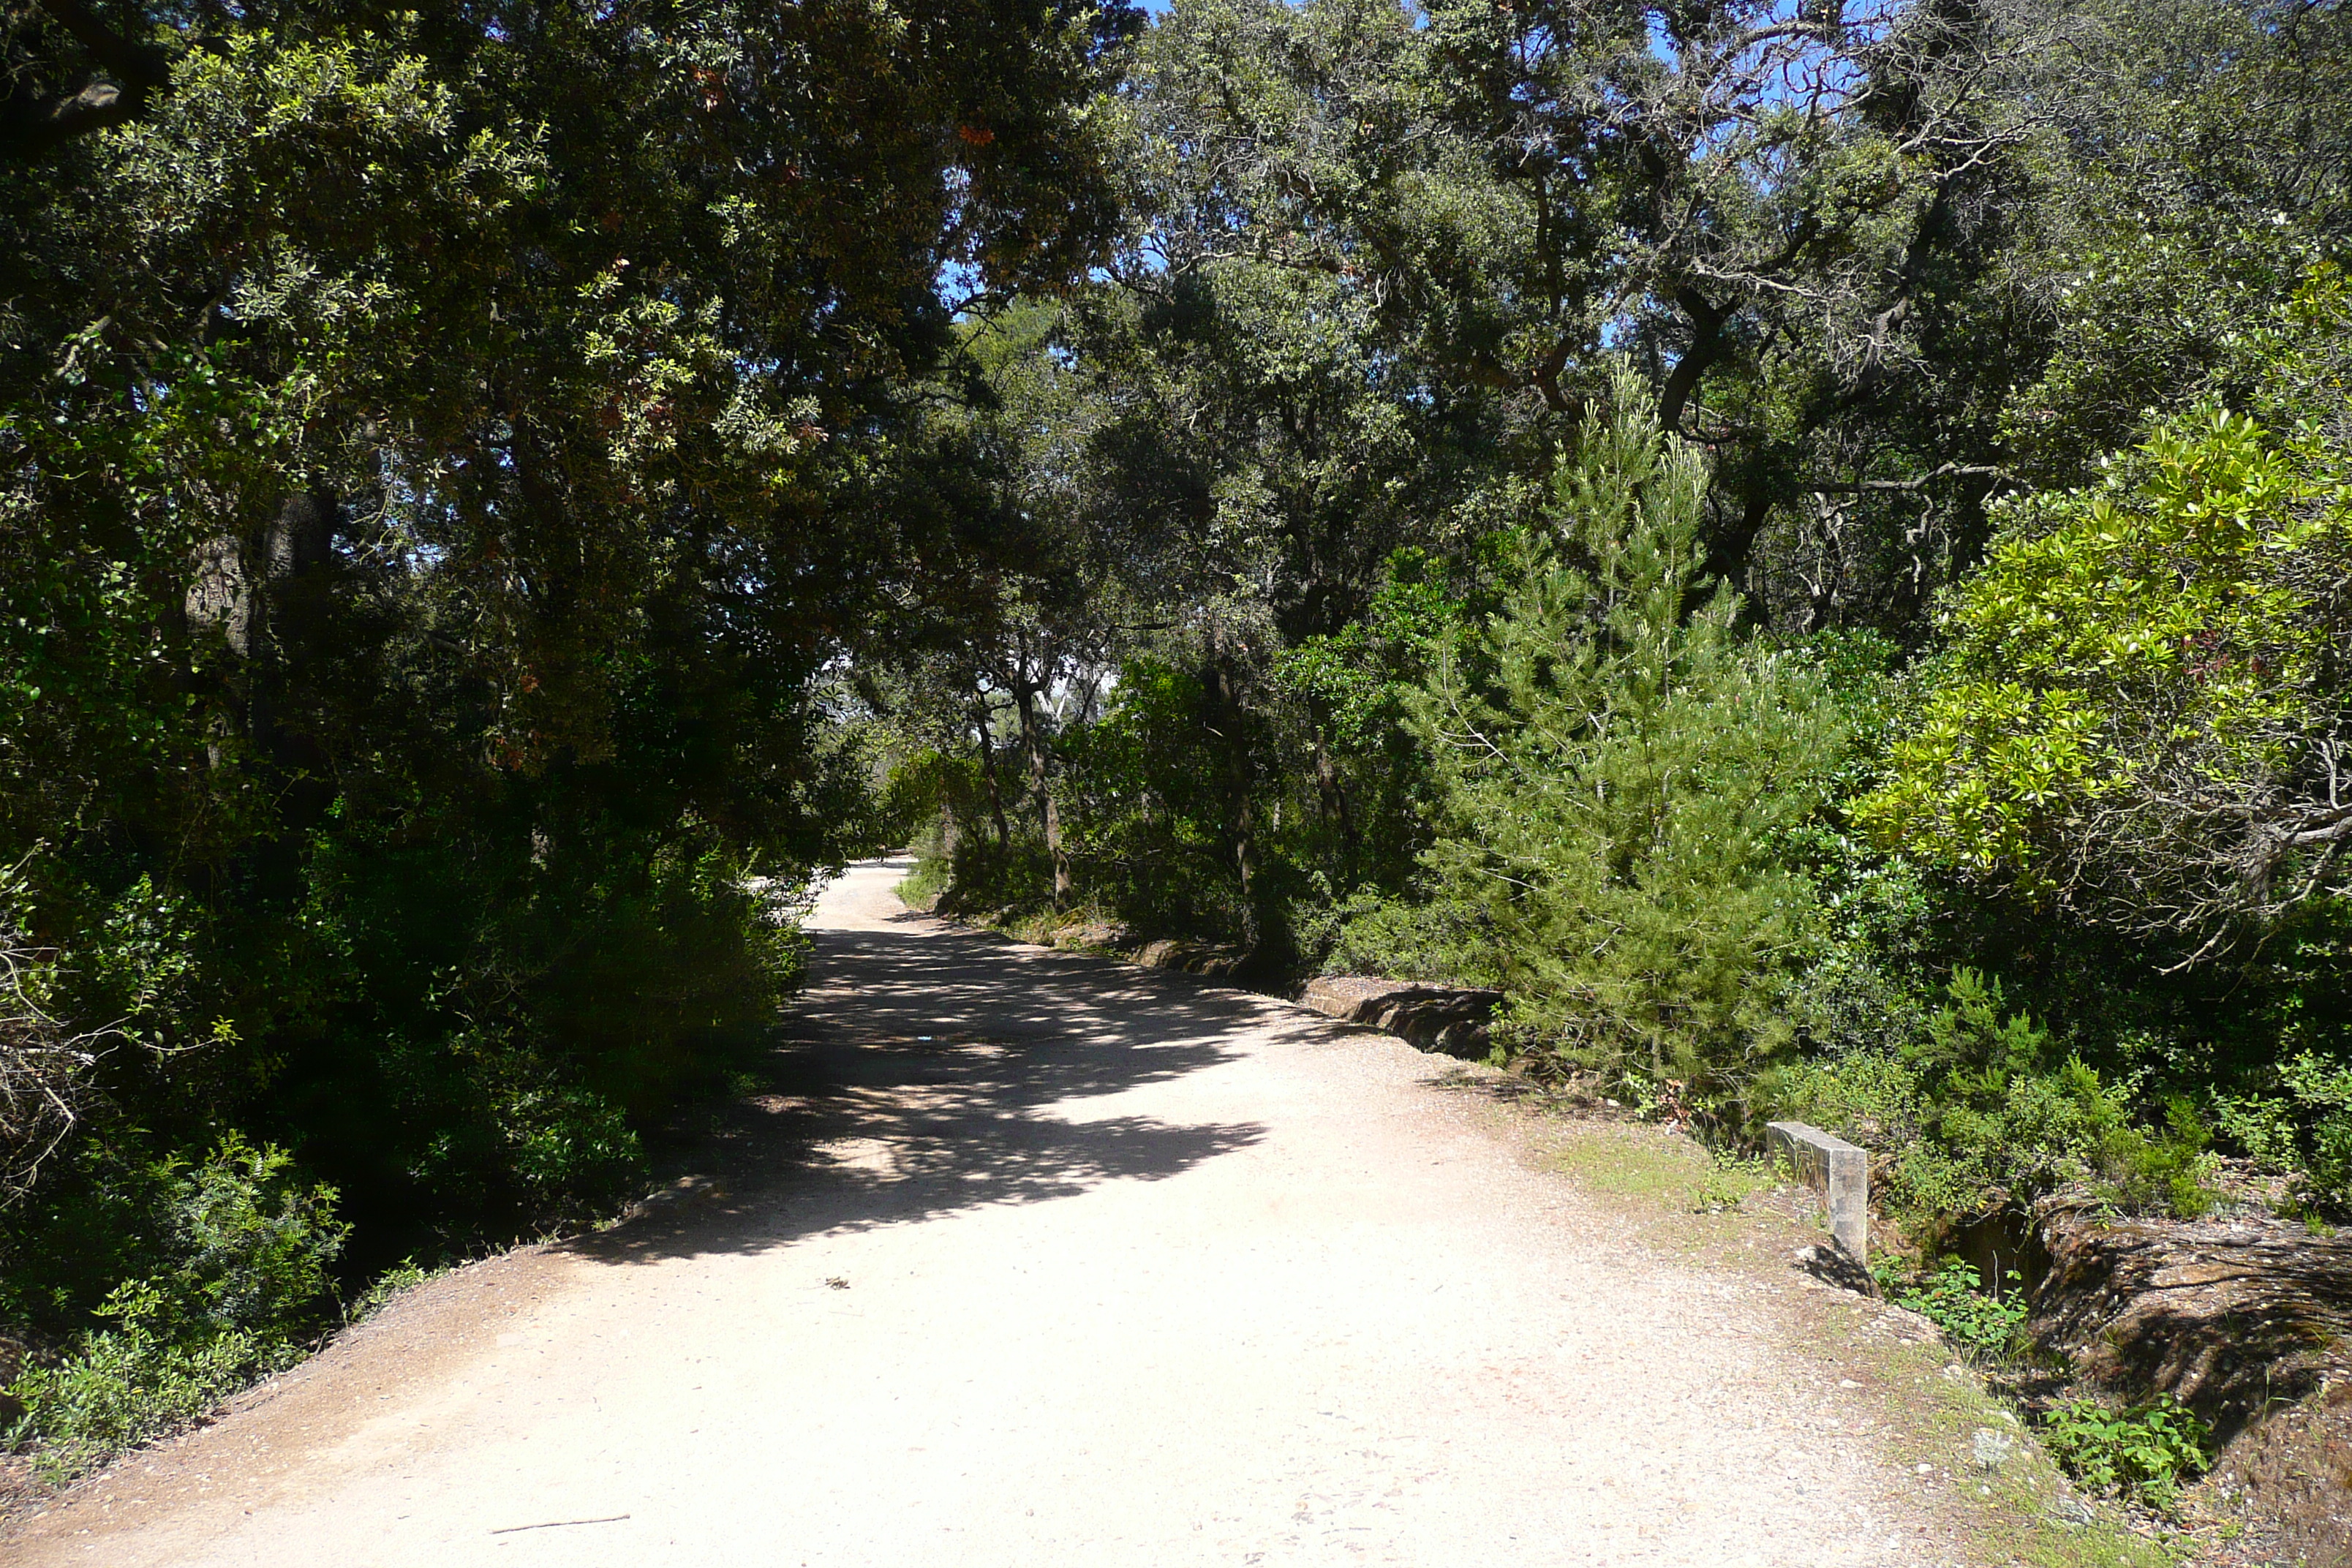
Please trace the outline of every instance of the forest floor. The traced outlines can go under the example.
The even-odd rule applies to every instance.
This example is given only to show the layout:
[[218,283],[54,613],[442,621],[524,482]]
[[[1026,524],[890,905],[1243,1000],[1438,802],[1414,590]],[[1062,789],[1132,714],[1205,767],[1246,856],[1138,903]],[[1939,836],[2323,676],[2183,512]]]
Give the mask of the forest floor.
[[693,1176],[623,1224],[580,1240],[520,1249],[428,1282],[202,1430],[124,1461],[0,1533],[0,1562],[131,1568],[507,1564],[1149,1565],[1267,1563],[1827,1565],[2134,1562],[2140,1543],[2080,1514],[2028,1443],[1994,1470],[1972,1458],[2005,1419],[1917,1319],[1811,1279],[1790,1260],[1805,1226],[1783,1214],[1691,1214],[1689,1150],[1643,1128],[1573,1124],[1527,1108],[1510,1081],[1265,997],[1160,971],[1014,945],[906,911],[893,894],[903,863],[856,867],[819,901],[810,988],[790,1016],[771,1091],[743,1100]]

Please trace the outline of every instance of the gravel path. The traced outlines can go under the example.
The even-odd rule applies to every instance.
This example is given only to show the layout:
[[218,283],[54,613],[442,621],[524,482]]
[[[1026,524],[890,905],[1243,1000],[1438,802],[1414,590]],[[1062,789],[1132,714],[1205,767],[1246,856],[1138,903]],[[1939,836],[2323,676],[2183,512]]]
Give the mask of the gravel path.
[[745,1173],[583,1244],[527,1249],[430,1284],[209,1429],[128,1463],[0,1540],[6,1562],[135,1568],[730,1564],[1169,1568],[1189,1563],[1892,1565],[1921,1561],[1899,1479],[1854,1426],[1758,1288],[1627,1247],[1567,1181],[1529,1169],[1463,1095],[1431,1087],[1440,1063],[1396,1041],[1184,977],[1013,946],[905,913],[890,892],[903,867],[866,865],[833,885],[817,909],[814,988],[795,1013],[808,1094],[767,1099],[734,1163]]

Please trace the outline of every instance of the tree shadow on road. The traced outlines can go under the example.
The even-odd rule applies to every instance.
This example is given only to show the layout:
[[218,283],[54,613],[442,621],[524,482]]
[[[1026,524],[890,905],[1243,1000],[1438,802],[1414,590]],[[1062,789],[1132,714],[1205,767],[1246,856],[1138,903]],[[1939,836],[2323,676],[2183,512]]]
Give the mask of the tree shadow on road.
[[1067,1198],[1110,1181],[1162,1179],[1260,1141],[1259,1123],[1174,1124],[1136,1114],[1098,1115],[1087,1102],[1213,1068],[1234,1057],[1234,1036],[1277,1024],[1263,1000],[1176,974],[1032,949],[919,922],[921,929],[816,932],[809,989],[786,1018],[773,1067],[774,1091],[741,1100],[721,1122],[704,1164],[715,1170],[622,1225],[568,1245],[580,1257],[620,1265],[714,1253],[767,1251],[814,1235],[901,1224],[965,1209]]

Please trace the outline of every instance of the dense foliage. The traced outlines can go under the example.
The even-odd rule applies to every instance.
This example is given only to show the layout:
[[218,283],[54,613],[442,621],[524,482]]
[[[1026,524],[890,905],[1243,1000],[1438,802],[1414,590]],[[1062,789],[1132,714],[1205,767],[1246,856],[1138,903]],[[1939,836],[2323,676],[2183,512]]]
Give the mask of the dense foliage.
[[1801,944],[1811,896],[1786,850],[1791,831],[1822,808],[1843,741],[1843,725],[1816,670],[1737,632],[1738,596],[1697,581],[1706,468],[1694,451],[1661,432],[1629,374],[1613,386],[1610,411],[1587,416],[1535,528],[1512,538],[1496,569],[1496,608],[1438,651],[1411,707],[1445,805],[1414,900],[1360,915],[1341,934],[1339,952],[1376,962],[1400,931],[1438,929],[1392,956],[1499,983],[1524,1040],[1587,1067],[1642,1075],[1705,1099],[1738,1089],[1790,1045],[1791,1030],[1775,982]]

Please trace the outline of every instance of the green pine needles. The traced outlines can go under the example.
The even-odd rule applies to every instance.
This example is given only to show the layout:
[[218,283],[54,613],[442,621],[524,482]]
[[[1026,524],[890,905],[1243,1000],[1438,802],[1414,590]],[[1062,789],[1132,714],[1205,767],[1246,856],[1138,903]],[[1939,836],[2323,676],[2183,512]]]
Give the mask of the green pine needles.
[[1734,1092],[1791,1040],[1776,1002],[1811,900],[1809,888],[1776,851],[1776,839],[1818,809],[1841,752],[1843,725],[1814,670],[1741,633],[1738,595],[1702,576],[1701,511],[1708,474],[1698,453],[1660,429],[1640,384],[1621,367],[1607,408],[1588,416],[1573,450],[1562,455],[1543,516],[1513,542],[1498,609],[1441,650],[1412,713],[1447,787],[1446,829],[1423,858],[1439,893],[1430,915],[1476,950],[1460,967],[1489,970],[1513,996],[1512,1021],[1526,1042],[1577,1065],[1678,1085],[1695,1106]]

